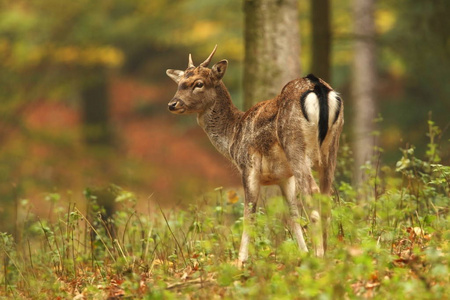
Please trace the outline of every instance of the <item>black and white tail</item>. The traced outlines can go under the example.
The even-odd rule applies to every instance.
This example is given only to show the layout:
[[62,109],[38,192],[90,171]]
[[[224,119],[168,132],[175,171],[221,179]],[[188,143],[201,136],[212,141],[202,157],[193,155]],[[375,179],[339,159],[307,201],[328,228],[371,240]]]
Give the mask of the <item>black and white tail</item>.
[[338,94],[336,92],[325,85],[315,76],[312,73],[305,77],[310,80],[314,85],[314,89],[306,92],[301,96],[301,107],[303,114],[307,121],[318,125],[318,139],[321,145],[327,134],[329,129],[337,120],[341,109],[342,101]]

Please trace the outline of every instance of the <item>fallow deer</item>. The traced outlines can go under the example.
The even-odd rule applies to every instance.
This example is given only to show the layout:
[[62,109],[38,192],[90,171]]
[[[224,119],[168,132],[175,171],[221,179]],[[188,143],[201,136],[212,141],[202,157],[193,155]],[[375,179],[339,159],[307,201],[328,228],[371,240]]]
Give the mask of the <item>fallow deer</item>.
[[[302,199],[308,198],[316,202],[321,202],[315,197],[310,197],[314,193],[331,194],[331,186],[334,175],[339,139],[343,124],[343,102],[336,92],[324,81],[311,74],[303,78],[292,80],[283,87],[280,94],[273,99],[260,102],[245,112],[240,111],[233,105],[229,92],[222,81],[228,65],[228,60],[221,60],[210,69],[208,66],[216,50],[217,45],[206,60],[196,67],[190,54],[186,71],[167,69],[166,74],[178,84],[178,89],[173,98],[168,104],[169,112],[176,114],[197,113],[197,121],[218,151],[234,163],[241,174],[245,194],[244,207],[244,226],[238,259],[241,265],[248,259],[249,227],[253,221],[261,185],[279,185],[290,210],[289,225],[300,249],[306,252],[308,251],[299,221],[300,216],[299,209]],[[316,256],[323,256],[326,248],[327,226],[329,219],[329,211],[320,213],[320,203],[316,203],[310,213],[312,242]],[[313,177],[311,168],[318,170],[320,190]]]

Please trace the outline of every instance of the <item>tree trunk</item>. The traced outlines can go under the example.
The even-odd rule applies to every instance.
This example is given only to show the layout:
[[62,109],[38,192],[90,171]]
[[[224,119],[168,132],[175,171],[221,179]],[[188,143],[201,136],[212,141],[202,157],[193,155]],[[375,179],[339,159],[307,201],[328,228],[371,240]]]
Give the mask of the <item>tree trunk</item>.
[[330,61],[331,39],[330,14],[330,4],[329,0],[311,0],[311,14],[312,36],[312,59],[311,72],[317,76],[328,82],[330,81]]
[[[114,166],[112,162],[111,152],[113,144],[113,140],[110,120],[109,109],[108,76],[102,71],[94,72],[95,75],[90,77],[83,89],[82,94],[82,116],[83,124],[82,126],[84,142],[90,151],[90,153],[95,159],[96,163],[95,167],[106,174],[112,174]],[[105,209],[101,214],[101,218],[105,223],[111,235],[114,235],[114,229],[109,220],[113,215],[115,211],[115,205],[114,196],[109,189],[94,189],[89,191],[88,203],[89,209],[94,209],[98,204],[101,208],[94,212],[96,216],[88,216],[93,225],[97,224],[96,218],[99,212]],[[93,200],[95,200],[96,205],[93,205]],[[92,200],[89,196],[93,196]]]
[[107,80],[107,76],[103,74],[100,74],[94,78],[93,77],[84,88],[82,92],[82,108],[83,130],[83,136],[85,143],[89,146],[110,146],[112,142],[111,132],[109,118],[109,105]]
[[355,41],[352,88],[352,98],[354,102],[355,111],[354,116],[354,143],[355,165],[355,183],[359,184],[366,179],[364,173],[360,167],[366,162],[372,159],[375,142],[375,137],[373,133],[375,129],[375,125],[374,120],[376,116],[375,93],[376,80],[375,47],[374,0],[354,0],[354,23]]
[[278,94],[286,83],[293,79],[300,77],[300,39],[298,17],[298,0],[244,0],[245,24],[245,53],[244,76],[244,106],[246,110],[257,102],[272,98]]

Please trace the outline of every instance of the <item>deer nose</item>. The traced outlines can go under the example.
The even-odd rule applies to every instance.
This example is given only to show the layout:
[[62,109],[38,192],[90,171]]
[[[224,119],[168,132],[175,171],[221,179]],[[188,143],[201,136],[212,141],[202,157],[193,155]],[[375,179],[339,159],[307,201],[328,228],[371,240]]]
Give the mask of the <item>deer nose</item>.
[[176,107],[178,103],[178,101],[171,101],[168,105],[168,107],[169,111],[172,111],[176,110]]

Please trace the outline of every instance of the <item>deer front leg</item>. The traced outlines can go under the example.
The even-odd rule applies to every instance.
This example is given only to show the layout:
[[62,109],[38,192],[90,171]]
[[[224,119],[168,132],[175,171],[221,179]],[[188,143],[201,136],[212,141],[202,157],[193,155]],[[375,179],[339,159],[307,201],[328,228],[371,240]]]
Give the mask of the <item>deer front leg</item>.
[[250,229],[254,222],[254,215],[256,211],[256,208],[259,195],[260,185],[259,181],[254,171],[252,170],[248,172],[243,172],[243,185],[245,194],[244,207],[244,214],[243,231],[239,253],[239,265],[241,265],[248,260],[248,249],[250,241]]
[[289,209],[290,216],[289,221],[289,225],[292,231],[300,249],[305,252],[309,252],[308,251],[304,238],[303,233],[301,226],[298,221],[299,221],[300,216],[298,207],[297,202],[296,192],[295,177],[293,176],[280,184],[280,188],[287,204]]

